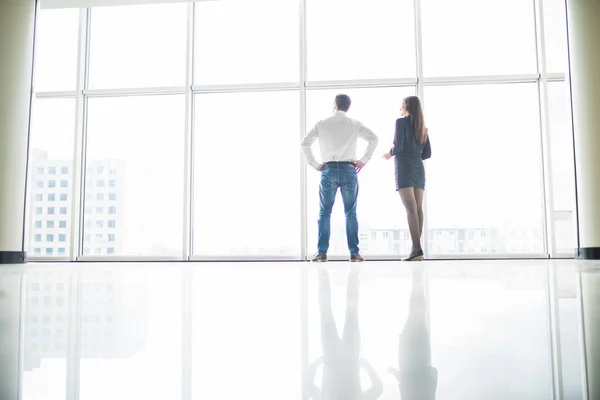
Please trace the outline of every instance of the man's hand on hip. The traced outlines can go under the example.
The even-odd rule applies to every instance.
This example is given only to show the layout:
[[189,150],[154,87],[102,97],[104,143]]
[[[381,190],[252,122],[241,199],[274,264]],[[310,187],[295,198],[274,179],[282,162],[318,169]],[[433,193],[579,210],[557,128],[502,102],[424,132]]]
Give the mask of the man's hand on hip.
[[321,163],[316,169],[317,171],[321,172],[323,169],[325,165],[325,163]]
[[355,163],[355,168],[357,173],[361,171],[362,169],[366,164],[359,160],[353,160],[354,165]]

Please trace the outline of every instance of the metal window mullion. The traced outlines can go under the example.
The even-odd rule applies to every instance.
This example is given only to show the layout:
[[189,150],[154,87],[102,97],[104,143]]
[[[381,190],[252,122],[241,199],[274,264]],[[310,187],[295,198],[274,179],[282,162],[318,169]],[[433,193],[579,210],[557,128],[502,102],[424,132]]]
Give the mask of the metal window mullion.
[[523,83],[534,83],[538,81],[539,77],[539,73],[533,74],[521,74],[499,75],[464,76],[449,76],[427,77],[420,77],[420,80],[423,80],[426,86],[458,85],[465,85],[470,84],[474,85],[485,84]]
[[[424,84],[423,56],[422,39],[422,25],[421,0],[414,0],[415,34],[416,67],[417,77],[416,95],[420,97],[423,107],[425,107]],[[428,211],[428,198],[427,191],[425,191],[423,201],[423,211],[424,217],[423,224],[422,241],[423,250],[425,257],[429,257],[428,228],[429,224]],[[427,165],[425,165],[425,171],[427,174]]]
[[82,216],[84,194],[83,183],[85,178],[84,174],[85,156],[85,128],[87,116],[87,100],[83,93],[87,85],[87,74],[89,55],[89,28],[90,12],[88,8],[80,9],[78,58],[77,69],[76,96],[76,119],[74,129],[74,140],[72,169],[71,198],[71,225],[70,240],[71,244],[70,257],[72,261],[76,260],[82,249]]
[[241,84],[204,85],[192,85],[192,90],[194,94],[205,93],[230,93],[253,92],[278,91],[283,91],[298,90],[299,86],[297,82],[275,82],[271,83]]
[[192,253],[192,238],[193,234],[192,229],[193,223],[192,219],[193,179],[193,129],[194,111],[193,107],[194,95],[191,89],[193,84],[194,64],[194,23],[195,3],[188,4],[187,27],[186,71],[185,111],[184,154],[184,200],[183,225],[184,229],[183,236],[183,248],[182,259],[188,260]]
[[[299,140],[302,140],[306,132],[307,120],[306,103],[307,54],[306,17],[306,0],[299,0],[299,83],[300,87],[299,94]],[[307,164],[302,155],[299,155],[300,171],[300,222],[301,232],[300,245],[301,247],[300,256],[302,260],[306,260],[309,255],[307,234],[308,236],[307,183]],[[303,391],[303,398],[306,396]],[[300,154],[300,149],[297,153]]]
[[[194,95],[192,91],[194,68],[194,45],[195,3],[188,3],[187,16],[187,38],[186,61],[185,123],[184,156],[184,200],[183,225],[184,229],[183,236],[183,250],[182,259],[188,261],[193,251],[193,165],[193,147]],[[192,334],[192,285],[191,281],[192,275],[189,267],[184,267],[182,274],[183,281],[182,300],[182,329],[181,400],[191,400],[193,395],[193,362],[192,347],[193,343]]]
[[163,95],[179,95],[187,93],[187,88],[182,86],[170,86],[168,87],[150,87],[128,88],[91,89],[85,89],[83,93],[86,97],[111,97],[134,96]]
[[541,164],[543,196],[542,201],[544,213],[544,221],[543,226],[545,251],[553,258],[556,254],[555,226],[553,213],[554,209],[554,199],[552,175],[551,150],[549,111],[546,57],[545,38],[545,31],[543,15],[543,0],[534,0],[535,24],[537,62],[540,78],[537,83],[538,89],[538,106],[540,114]]
[[43,98],[73,98],[77,97],[77,92],[76,90],[74,91],[51,91],[39,92],[35,93],[35,95],[36,99]]
[[402,87],[413,86],[418,83],[416,78],[401,78],[399,79],[367,79],[345,80],[310,81],[306,81],[305,84],[306,88],[312,90],[332,89],[369,88],[392,87]]

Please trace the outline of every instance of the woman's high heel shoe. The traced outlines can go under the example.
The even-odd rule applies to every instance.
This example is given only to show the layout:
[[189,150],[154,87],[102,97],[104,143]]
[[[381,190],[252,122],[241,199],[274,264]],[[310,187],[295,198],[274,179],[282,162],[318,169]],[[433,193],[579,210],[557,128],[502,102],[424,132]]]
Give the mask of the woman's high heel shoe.
[[414,251],[410,254],[408,258],[407,258],[402,261],[422,261],[424,257],[424,254],[422,250],[417,250],[419,251]]

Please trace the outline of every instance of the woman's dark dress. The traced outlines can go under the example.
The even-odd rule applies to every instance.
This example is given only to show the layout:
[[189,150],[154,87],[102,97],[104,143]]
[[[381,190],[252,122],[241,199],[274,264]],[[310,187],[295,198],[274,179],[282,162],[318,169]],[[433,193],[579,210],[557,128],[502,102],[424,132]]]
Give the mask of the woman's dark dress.
[[398,119],[396,123],[394,146],[390,151],[390,155],[395,156],[395,168],[396,190],[409,187],[425,189],[425,173],[423,161],[431,157],[431,148],[429,135],[424,143],[419,143],[416,138],[412,125],[410,116],[407,117]]

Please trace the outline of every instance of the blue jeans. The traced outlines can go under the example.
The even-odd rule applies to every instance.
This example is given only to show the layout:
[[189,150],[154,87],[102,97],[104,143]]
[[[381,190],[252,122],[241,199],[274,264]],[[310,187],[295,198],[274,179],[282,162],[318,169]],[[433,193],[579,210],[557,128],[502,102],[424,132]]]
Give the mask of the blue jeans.
[[338,188],[342,189],[341,190],[346,219],[346,231],[348,246],[351,254],[359,254],[358,222],[356,212],[357,199],[359,186],[355,167],[349,163],[329,163],[323,169],[321,174],[320,191],[320,208],[318,226],[318,254],[327,254],[329,246],[330,233],[330,218]]

